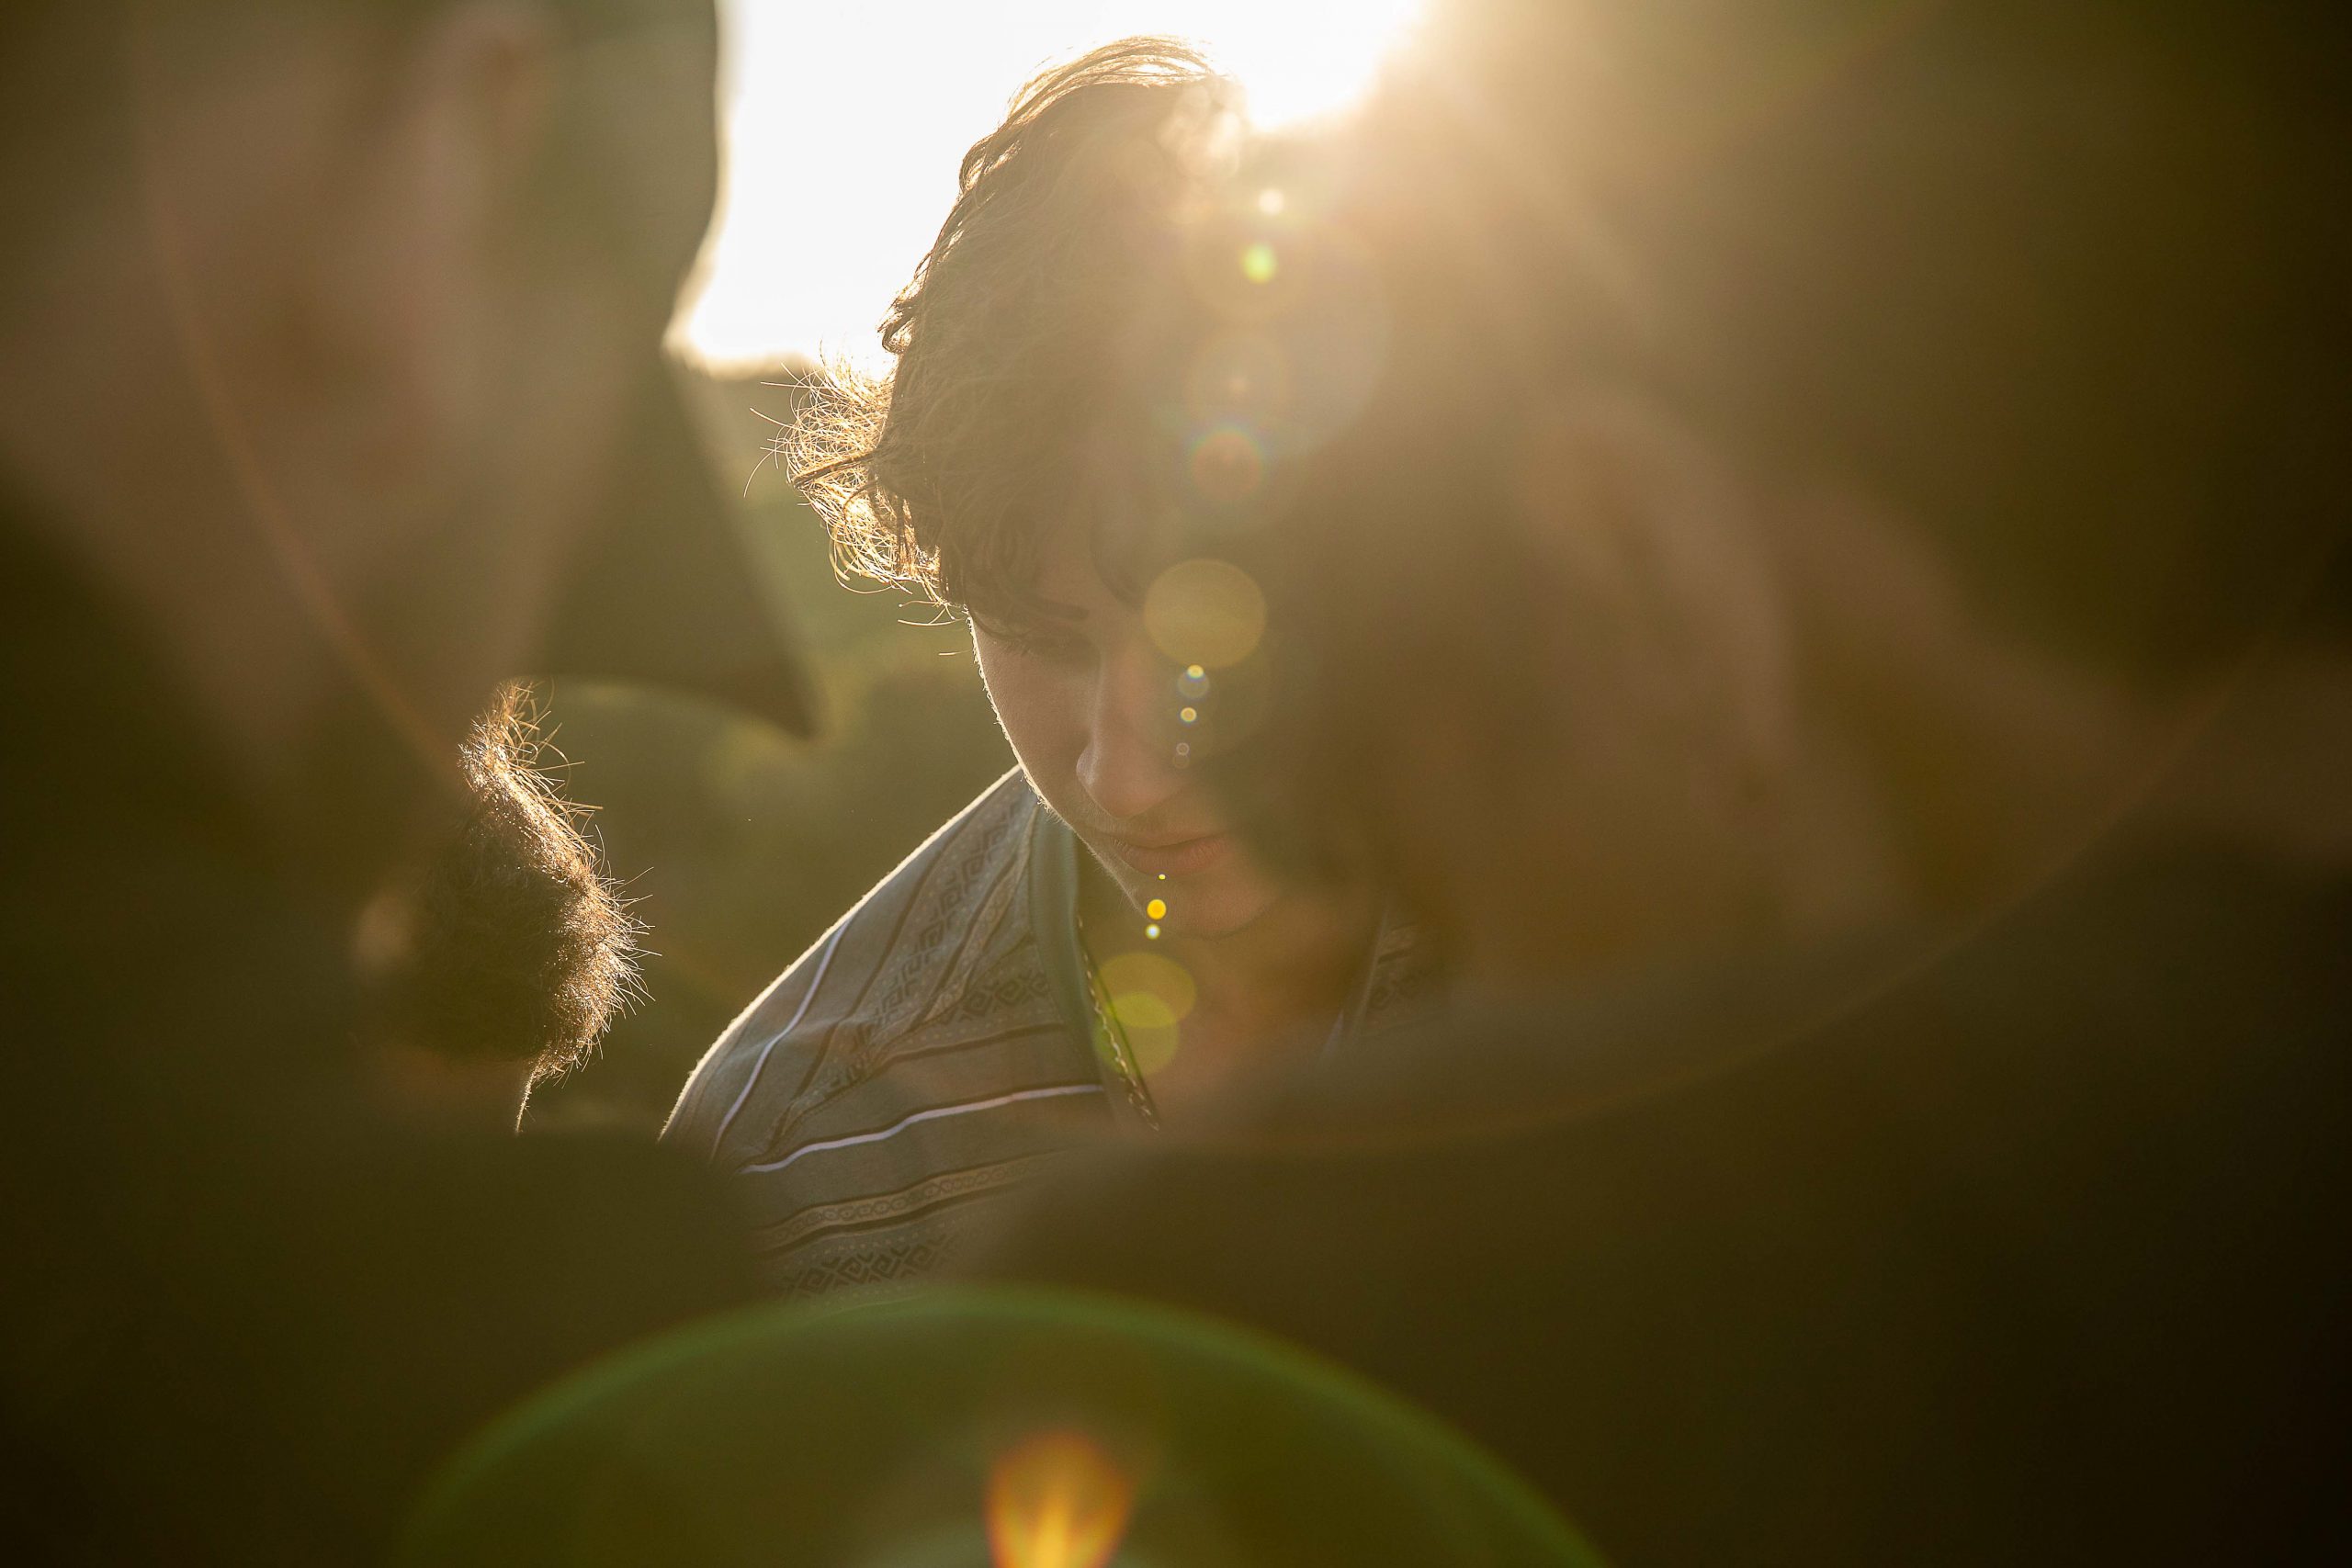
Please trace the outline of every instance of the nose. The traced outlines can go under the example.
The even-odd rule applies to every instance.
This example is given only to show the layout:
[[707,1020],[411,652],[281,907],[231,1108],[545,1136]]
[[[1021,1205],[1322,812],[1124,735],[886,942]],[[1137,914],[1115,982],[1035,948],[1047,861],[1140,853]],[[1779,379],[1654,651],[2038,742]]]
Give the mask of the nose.
[[1139,637],[1100,660],[1088,722],[1088,739],[1077,763],[1080,782],[1099,811],[1111,822],[1132,822],[1148,817],[1178,795],[1186,779],[1176,764],[1174,731],[1179,700],[1172,671]]

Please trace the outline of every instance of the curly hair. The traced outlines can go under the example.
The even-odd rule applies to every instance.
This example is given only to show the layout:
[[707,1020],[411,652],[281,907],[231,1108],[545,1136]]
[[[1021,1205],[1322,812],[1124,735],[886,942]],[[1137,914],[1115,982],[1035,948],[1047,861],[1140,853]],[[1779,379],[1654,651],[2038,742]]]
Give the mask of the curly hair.
[[879,336],[896,364],[886,379],[836,366],[816,378],[777,447],[788,474],[827,526],[838,573],[910,590],[949,610],[1019,621],[1044,608],[1031,588],[1042,539],[1077,501],[1088,441],[1131,380],[1139,323],[1178,277],[1185,224],[1208,197],[1238,141],[1238,92],[1188,45],[1148,36],[1113,42],[1035,78],[1018,93],[1004,121],[964,155],[956,198],[933,246],[888,311]]
[[567,798],[545,766],[547,746],[535,693],[526,684],[509,682],[476,722],[458,758],[468,806],[463,822],[385,912],[391,927],[374,951],[361,953],[374,999],[371,1027],[377,1033],[461,1059],[530,1062],[535,1081],[559,1077],[583,1064],[620,1008],[642,994],[637,958],[643,926],[607,874],[586,820],[590,809]]

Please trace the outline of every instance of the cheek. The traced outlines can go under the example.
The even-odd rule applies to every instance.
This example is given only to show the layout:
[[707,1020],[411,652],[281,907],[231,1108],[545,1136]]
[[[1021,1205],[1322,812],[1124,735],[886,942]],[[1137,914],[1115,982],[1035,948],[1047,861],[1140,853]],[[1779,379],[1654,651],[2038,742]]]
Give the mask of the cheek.
[[1013,651],[981,633],[975,633],[975,651],[983,682],[1001,725],[1020,763],[1042,795],[1058,809],[1075,785],[1078,762],[1086,742],[1083,677]]

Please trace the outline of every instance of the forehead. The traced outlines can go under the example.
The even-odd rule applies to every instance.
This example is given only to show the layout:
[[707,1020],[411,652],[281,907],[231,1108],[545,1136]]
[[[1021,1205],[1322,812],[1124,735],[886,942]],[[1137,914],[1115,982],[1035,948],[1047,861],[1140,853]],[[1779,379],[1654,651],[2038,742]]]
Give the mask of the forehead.
[[1099,557],[1101,531],[1081,515],[1060,520],[1046,528],[1039,537],[1026,588],[1042,610],[1052,616],[1073,612],[1080,618],[1098,622],[1132,604],[1134,594],[1123,591],[1116,571],[1108,571]]
[[1155,524],[1143,498],[1148,489],[1132,475],[1093,461],[1081,465],[1061,499],[1041,516],[1024,562],[1026,592],[1046,603],[1097,615],[1136,605],[1172,540],[1172,526]]

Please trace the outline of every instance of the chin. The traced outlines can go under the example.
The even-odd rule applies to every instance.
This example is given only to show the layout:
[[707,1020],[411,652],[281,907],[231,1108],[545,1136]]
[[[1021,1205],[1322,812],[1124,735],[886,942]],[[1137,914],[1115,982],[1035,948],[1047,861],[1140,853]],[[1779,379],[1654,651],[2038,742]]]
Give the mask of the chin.
[[1150,898],[1165,898],[1170,907],[1168,915],[1159,922],[1169,935],[1202,940],[1216,940],[1238,934],[1260,919],[1277,900],[1272,891],[1252,881],[1222,879],[1184,884],[1155,884],[1129,894],[1140,916]]

